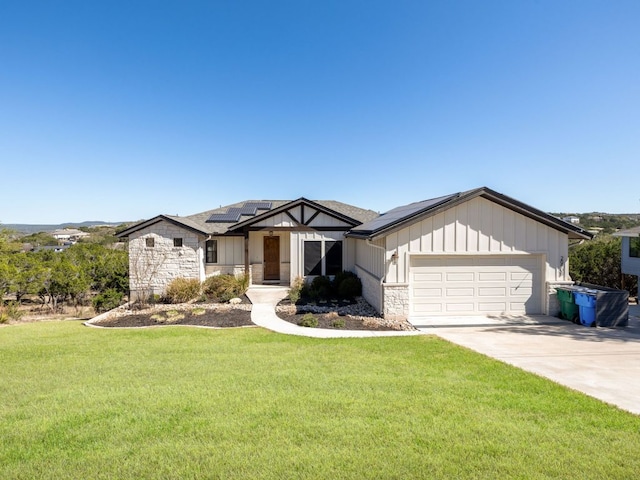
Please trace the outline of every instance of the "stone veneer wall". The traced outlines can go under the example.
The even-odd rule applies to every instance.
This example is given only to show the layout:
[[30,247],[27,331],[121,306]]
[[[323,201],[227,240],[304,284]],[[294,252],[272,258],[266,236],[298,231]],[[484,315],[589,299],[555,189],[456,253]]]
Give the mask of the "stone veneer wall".
[[206,277],[223,274],[228,274],[236,276],[244,274],[245,270],[244,265],[221,265],[209,264],[205,266],[205,275]]
[[355,272],[362,282],[362,296],[378,313],[382,314],[382,304],[380,280],[366,270],[355,264]]
[[557,281],[553,282],[547,282],[547,291],[545,309],[545,314],[551,316],[556,316],[560,311],[560,304],[557,297],[556,287],[573,285],[575,283],[572,281]]
[[383,284],[384,288],[384,310],[383,314],[384,318],[393,319],[391,320],[407,319],[409,315],[409,308],[410,304],[409,295],[409,284]]
[[[167,222],[160,222],[131,235],[129,243],[130,282],[131,298],[133,300],[155,294],[163,294],[167,286],[173,279],[181,277],[201,279],[201,252],[197,235]],[[183,247],[173,247],[174,238],[183,238]],[[146,238],[154,238],[154,247],[146,247]]]

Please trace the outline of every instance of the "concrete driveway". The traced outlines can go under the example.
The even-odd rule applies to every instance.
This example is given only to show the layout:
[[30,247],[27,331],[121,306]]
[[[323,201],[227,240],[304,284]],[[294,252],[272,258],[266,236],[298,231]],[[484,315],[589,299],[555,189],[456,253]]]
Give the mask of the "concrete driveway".
[[447,340],[528,371],[532,372],[636,414],[640,414],[640,309],[636,306],[631,306],[629,328],[588,328],[552,317],[540,316],[507,318],[473,317],[427,318],[411,319],[413,323],[423,332],[437,335]]

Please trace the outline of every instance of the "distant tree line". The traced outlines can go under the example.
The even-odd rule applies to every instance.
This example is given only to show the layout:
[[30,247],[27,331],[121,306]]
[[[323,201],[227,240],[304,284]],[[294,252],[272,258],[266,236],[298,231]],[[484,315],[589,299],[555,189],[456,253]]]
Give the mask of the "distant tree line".
[[633,295],[637,295],[637,277],[630,275],[621,275],[621,238],[608,235],[604,235],[571,247],[569,253],[570,277],[575,281],[585,282],[612,288],[622,288],[624,279],[624,287]]
[[53,311],[59,310],[62,305],[87,305],[91,300],[98,311],[117,305],[128,291],[128,254],[126,250],[117,249],[98,243],[78,243],[61,252],[46,250],[27,252],[21,250],[22,243],[17,242],[8,231],[4,230],[0,232],[0,304],[12,296],[19,304],[27,296],[36,298]]

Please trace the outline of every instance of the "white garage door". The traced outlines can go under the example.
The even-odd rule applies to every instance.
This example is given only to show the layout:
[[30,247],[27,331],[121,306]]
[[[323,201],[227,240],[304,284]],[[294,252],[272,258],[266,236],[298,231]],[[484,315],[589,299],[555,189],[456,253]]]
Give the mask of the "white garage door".
[[411,316],[489,314],[537,314],[542,313],[541,257],[536,255],[526,256],[425,256],[412,258],[410,271]]

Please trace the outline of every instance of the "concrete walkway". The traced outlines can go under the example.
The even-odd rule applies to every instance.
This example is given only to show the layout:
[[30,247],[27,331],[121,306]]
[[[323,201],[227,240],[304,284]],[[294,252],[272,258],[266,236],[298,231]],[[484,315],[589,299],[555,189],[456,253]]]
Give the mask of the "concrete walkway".
[[636,414],[640,414],[640,322],[639,313],[632,306],[629,325],[625,328],[588,328],[552,317],[523,317],[521,324],[511,320],[471,318],[460,326],[442,319],[434,320],[433,324],[419,327],[423,332],[437,335],[444,339],[536,374]]
[[251,321],[257,325],[279,333],[318,338],[349,338],[422,335],[421,331],[383,331],[349,330],[314,328],[302,327],[280,319],[275,312],[275,307],[288,293],[288,287],[272,286],[258,286],[250,286],[246,294],[253,304],[251,312]]

